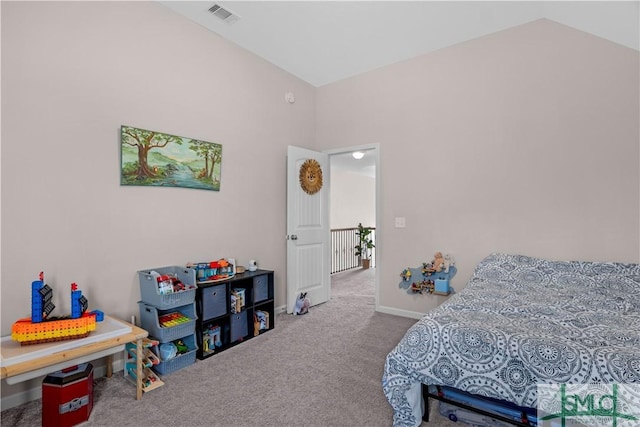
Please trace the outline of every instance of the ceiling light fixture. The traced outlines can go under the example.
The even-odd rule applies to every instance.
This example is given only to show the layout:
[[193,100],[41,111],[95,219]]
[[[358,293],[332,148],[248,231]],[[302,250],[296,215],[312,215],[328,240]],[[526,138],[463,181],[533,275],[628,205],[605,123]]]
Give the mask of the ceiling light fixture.
[[359,151],[355,151],[357,152],[353,152],[352,155],[355,159],[359,160],[363,158],[364,157],[364,153]]

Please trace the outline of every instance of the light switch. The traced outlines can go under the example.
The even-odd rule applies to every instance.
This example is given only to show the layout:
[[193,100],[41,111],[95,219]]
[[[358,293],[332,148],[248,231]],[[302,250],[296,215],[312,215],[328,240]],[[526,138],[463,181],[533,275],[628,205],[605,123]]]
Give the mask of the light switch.
[[405,228],[405,217],[395,217],[395,228]]

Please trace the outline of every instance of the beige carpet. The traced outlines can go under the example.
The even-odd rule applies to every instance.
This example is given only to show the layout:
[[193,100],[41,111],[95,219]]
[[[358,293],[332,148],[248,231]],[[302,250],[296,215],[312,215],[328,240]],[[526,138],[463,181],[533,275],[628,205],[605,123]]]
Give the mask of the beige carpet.
[[[274,330],[224,352],[163,377],[165,386],[144,394],[140,402],[133,398],[133,386],[122,377],[122,372],[115,373],[111,379],[101,378],[95,380],[94,407],[86,426],[319,426],[391,426],[392,410],[382,392],[381,379],[385,357],[415,320],[374,312],[373,270],[356,269],[333,275],[331,301],[311,308],[304,316],[277,315]],[[2,411],[0,421],[3,426],[29,427],[41,424],[41,400]],[[432,421],[424,426],[436,427],[459,425],[434,414]]]

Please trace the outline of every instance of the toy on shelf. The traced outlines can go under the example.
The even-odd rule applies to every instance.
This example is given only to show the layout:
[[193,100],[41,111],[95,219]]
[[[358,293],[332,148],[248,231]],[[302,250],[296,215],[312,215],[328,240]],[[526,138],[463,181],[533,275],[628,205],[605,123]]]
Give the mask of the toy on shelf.
[[[400,275],[403,280],[399,283],[399,287],[405,289],[408,294],[421,294],[450,295],[453,291],[449,284],[451,279],[457,272],[452,256],[449,254],[443,256],[441,252],[436,252],[432,261],[428,263],[424,262],[421,267],[404,269]],[[417,279],[412,281],[412,277]]]
[[434,255],[434,259],[429,263],[423,263],[423,274],[427,273],[428,274],[439,273],[443,269],[444,265],[444,260],[443,256],[441,252],[436,252]]
[[216,347],[222,347],[221,337],[220,326],[216,325],[209,325],[203,334],[203,352],[209,354],[215,352]]
[[31,289],[31,317],[17,320],[12,326],[12,339],[24,345],[81,338],[88,336],[90,332],[96,330],[96,323],[104,320],[104,314],[98,310],[87,312],[88,301],[77,288],[77,283],[71,283],[71,316],[53,317],[49,316],[56,307],[52,302],[53,289],[44,283],[44,273],[40,272],[38,280],[32,282]]
[[190,322],[192,319],[182,313],[178,312],[173,312],[158,316],[158,320],[160,327],[167,327],[165,328],[177,326],[184,323]]
[[239,288],[235,288],[231,290],[230,301],[230,305],[231,313],[235,314],[236,313],[240,313],[245,307],[245,289]]
[[[148,392],[165,384],[151,369],[147,368],[143,368],[142,388],[144,392]],[[134,381],[137,378],[135,366],[130,366],[130,364],[127,364],[128,374]]]
[[189,348],[182,339],[178,339],[173,341],[160,344],[158,348],[160,356],[161,361],[166,362],[171,360],[176,357],[180,356],[189,352]]
[[[160,359],[158,357],[150,348],[159,344],[158,340],[152,340],[146,337],[143,341],[143,356],[142,363],[144,367],[150,367],[156,365],[160,363]],[[135,359],[136,357],[136,350],[137,352],[136,343],[127,343],[125,347],[129,357]]]
[[196,269],[196,281],[199,283],[210,283],[229,279],[235,276],[235,262],[230,259],[221,258],[221,259],[209,262],[187,263],[186,267]]
[[260,310],[256,310],[254,314],[254,336],[260,335],[260,331],[267,330],[269,329],[269,313],[265,311]]
[[[143,348],[142,371],[142,388],[144,392],[148,392],[165,384],[150,368],[159,364],[160,360],[156,354],[150,348],[159,345],[159,342],[149,338],[144,338],[142,344]],[[137,364],[136,366],[137,348],[136,343],[127,343],[125,347],[125,364],[124,375],[129,381],[134,382],[137,377]]]
[[410,288],[413,293],[434,293],[434,288],[435,286],[433,281],[431,280],[425,280],[418,282],[414,282],[411,284],[411,288]]

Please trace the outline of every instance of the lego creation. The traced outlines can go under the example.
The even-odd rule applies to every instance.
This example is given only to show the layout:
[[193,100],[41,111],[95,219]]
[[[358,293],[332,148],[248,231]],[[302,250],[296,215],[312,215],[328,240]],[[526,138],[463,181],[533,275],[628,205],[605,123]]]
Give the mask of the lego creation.
[[207,262],[189,263],[185,266],[189,268],[194,268],[196,271],[196,275],[197,283],[210,283],[229,279],[235,276],[235,266],[231,259],[228,260],[223,258],[215,261]]
[[104,315],[101,311],[95,310],[87,313],[88,301],[77,288],[77,283],[71,283],[71,307],[72,311],[70,316],[56,317],[49,317],[55,307],[52,301],[53,290],[44,281],[44,275],[41,271],[38,280],[32,282],[31,289],[31,317],[17,320],[12,326],[12,339],[18,341],[21,345],[25,345],[87,337],[90,332],[96,330],[96,323],[103,320]]

